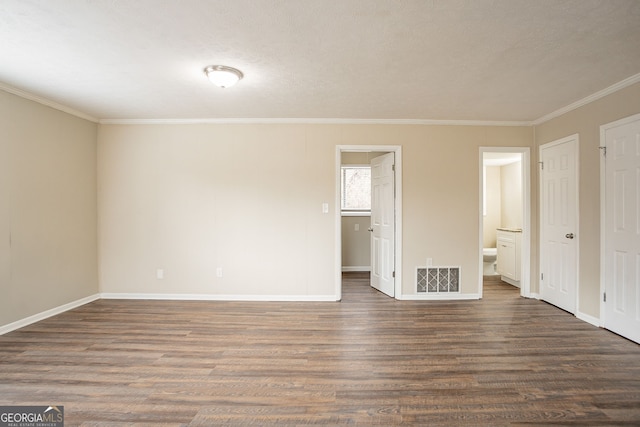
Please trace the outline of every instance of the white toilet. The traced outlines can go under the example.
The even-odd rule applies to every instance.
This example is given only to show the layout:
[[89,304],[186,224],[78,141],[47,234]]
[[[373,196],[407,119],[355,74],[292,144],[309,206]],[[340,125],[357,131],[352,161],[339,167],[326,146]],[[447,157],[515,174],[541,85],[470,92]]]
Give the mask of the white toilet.
[[496,275],[497,248],[483,248],[483,275],[488,276],[492,275]]

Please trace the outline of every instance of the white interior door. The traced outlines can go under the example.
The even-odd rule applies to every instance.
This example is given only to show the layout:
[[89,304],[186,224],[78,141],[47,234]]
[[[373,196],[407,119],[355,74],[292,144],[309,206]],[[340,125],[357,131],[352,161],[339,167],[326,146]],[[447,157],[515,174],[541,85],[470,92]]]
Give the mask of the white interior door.
[[640,116],[635,116],[630,119],[603,126],[601,132],[601,141],[606,149],[604,162],[605,192],[602,198],[604,205],[604,219],[603,223],[604,233],[604,286],[606,298],[604,298],[604,326],[614,332],[640,343],[640,172]]
[[541,219],[541,275],[540,290],[542,299],[573,314],[576,312],[577,288],[577,203],[578,199],[577,168],[578,136],[574,135],[545,145],[540,147],[541,173],[540,199]]
[[394,153],[389,153],[375,158],[371,162],[371,226],[368,231],[371,231],[371,286],[394,298],[395,282],[395,274],[394,270],[395,260],[395,220],[394,197]]

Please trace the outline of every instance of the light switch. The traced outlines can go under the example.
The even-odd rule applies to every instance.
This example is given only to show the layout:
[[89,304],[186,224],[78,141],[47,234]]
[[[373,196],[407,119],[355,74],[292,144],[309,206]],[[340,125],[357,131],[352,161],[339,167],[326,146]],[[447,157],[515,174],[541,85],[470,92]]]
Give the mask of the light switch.
[[160,280],[164,278],[164,270],[162,269],[157,269],[157,280],[158,278]]
[[357,222],[354,226],[354,231],[359,231],[359,227],[360,228],[358,223]]
[[322,212],[325,214],[329,213],[329,204],[327,203],[323,203],[322,206]]

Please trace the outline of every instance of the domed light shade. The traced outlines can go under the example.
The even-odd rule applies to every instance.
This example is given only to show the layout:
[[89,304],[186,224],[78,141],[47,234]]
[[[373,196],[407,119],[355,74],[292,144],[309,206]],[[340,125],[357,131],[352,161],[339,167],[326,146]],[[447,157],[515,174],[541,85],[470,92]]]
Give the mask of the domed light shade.
[[232,86],[238,82],[239,80],[243,78],[243,73],[239,70],[231,67],[219,65],[205,67],[204,71],[207,76],[212,83],[222,88],[227,88]]

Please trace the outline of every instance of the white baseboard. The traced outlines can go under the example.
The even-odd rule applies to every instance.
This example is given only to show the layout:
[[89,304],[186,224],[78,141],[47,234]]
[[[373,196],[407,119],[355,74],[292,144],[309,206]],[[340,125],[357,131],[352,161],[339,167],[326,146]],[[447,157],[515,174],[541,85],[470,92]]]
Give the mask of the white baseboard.
[[337,300],[335,295],[232,295],[210,294],[158,294],[136,293],[103,293],[99,296],[104,299],[136,299],[159,300],[188,300],[211,301],[247,301],[270,302],[285,302],[289,301],[296,302],[332,302]]
[[504,276],[501,276],[501,280],[515,287],[520,288],[520,281],[516,281]]
[[575,315],[578,319],[582,320],[592,325],[597,327],[601,327],[602,326],[599,318],[577,311]]
[[[579,311],[576,311],[575,316],[577,318],[592,325],[597,327],[601,327],[603,326],[599,318],[583,313]],[[542,300],[541,295],[537,293],[534,293],[530,295],[533,297],[531,298],[535,298],[539,300]]]
[[428,294],[404,294],[396,299],[403,300],[476,300],[480,299],[480,294],[476,293],[470,294],[447,293],[439,294]]
[[29,325],[53,316],[70,310],[94,301],[100,298],[100,294],[95,294],[60,306],[59,306],[14,322],[10,323],[6,325],[0,326],[0,335],[2,335]]
[[368,266],[342,266],[342,272],[370,272],[372,267]]

